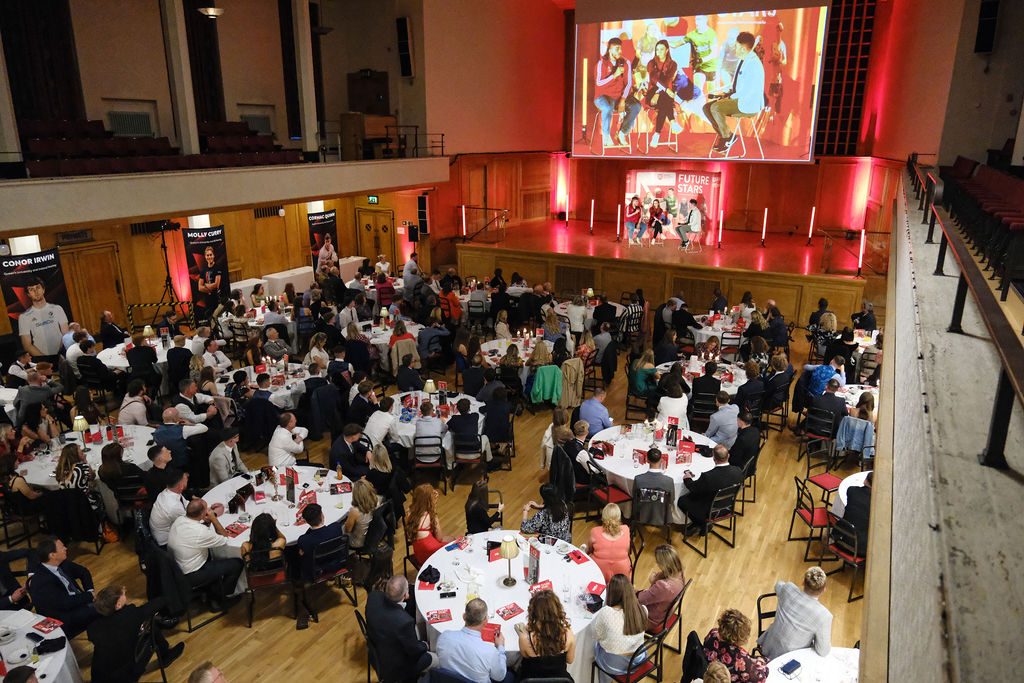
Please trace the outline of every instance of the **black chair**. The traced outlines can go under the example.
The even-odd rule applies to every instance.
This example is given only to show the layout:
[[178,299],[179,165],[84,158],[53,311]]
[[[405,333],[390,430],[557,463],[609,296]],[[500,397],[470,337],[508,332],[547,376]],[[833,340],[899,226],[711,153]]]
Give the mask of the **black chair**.
[[689,683],[703,676],[707,668],[709,663],[703,647],[703,644],[699,636],[695,631],[691,631],[687,637],[685,650],[683,655],[682,668],[682,676],[679,683]]
[[284,555],[274,558],[270,557],[271,549],[261,551],[251,550],[246,562],[245,570],[247,581],[246,595],[248,596],[248,628],[252,627],[253,622],[256,591],[292,585],[287,576],[285,559]]
[[[736,499],[742,486],[742,482],[720,489],[713,498],[707,519],[694,525],[700,528],[699,534],[704,538],[703,549],[689,541],[689,527],[684,531],[683,540],[686,545],[696,551],[703,557],[708,557],[708,535],[713,534],[730,547],[735,547],[736,521],[737,517],[735,509]],[[718,533],[717,528],[728,529],[731,533],[731,540]]]
[[428,683],[473,683],[473,681],[455,672],[441,668],[436,668],[429,671]]
[[803,427],[805,431],[798,452],[798,460],[804,456],[811,447],[820,444],[826,444],[830,451],[834,440],[832,436],[834,420],[834,415],[831,411],[809,405]]
[[[689,419],[691,430],[701,432],[706,431],[709,425],[711,416],[718,410],[715,396],[712,394],[695,394],[691,403],[691,414]],[[703,428],[698,428],[698,422]]]
[[134,680],[139,680],[145,672],[154,654],[156,655],[157,666],[163,683],[167,683],[165,666],[156,641],[156,635],[159,627],[156,623],[159,614],[153,614],[142,626],[138,633],[132,656]]
[[[851,579],[848,602],[862,599],[864,594],[854,597],[854,589],[858,573],[866,564],[866,549],[859,546],[856,530],[850,522],[841,518],[835,518],[829,515],[828,533],[831,540],[827,550],[835,555],[840,564],[837,568],[827,573],[829,575],[842,571],[847,567],[852,567],[854,571]],[[819,558],[819,567],[823,560]]]
[[366,669],[367,679],[367,683],[371,682],[371,666],[373,671],[377,676],[379,680],[383,680],[380,673],[379,656],[375,646],[369,636],[365,619],[358,609],[355,612],[357,623],[367,648],[367,665]]
[[[29,501],[19,494],[13,493],[4,485],[0,490],[0,523],[3,527],[5,543],[8,549],[13,545],[25,541],[30,548],[32,547],[32,536],[41,532],[39,514],[32,501]],[[10,527],[14,524],[21,525],[21,533],[11,536]]]
[[[349,550],[347,537],[343,535],[321,542],[314,550],[314,577],[303,577],[305,581],[312,585],[315,585],[332,582],[343,591],[356,608],[358,605],[356,588],[352,585],[351,593],[347,582],[349,571],[347,565],[348,554]],[[306,590],[305,584],[301,590]]]
[[251,398],[245,405],[245,413],[246,417],[241,429],[242,437],[249,450],[261,450],[267,447],[279,422],[281,410],[267,399],[261,398]]
[[[737,502],[740,502],[740,510],[736,513],[743,517],[745,509],[745,502],[756,503],[757,463],[759,457],[759,453],[747,461],[742,469],[743,475],[743,484]],[[750,498],[746,498],[748,489],[751,493]]]
[[[773,621],[776,615],[777,601],[777,594],[774,592],[758,596],[756,605],[757,607],[758,637],[764,633],[771,621]],[[765,605],[773,600],[776,601],[769,610]]]
[[655,637],[648,637],[631,655],[627,668],[628,674],[616,674],[601,668],[596,659],[592,662],[591,681],[596,671],[600,671],[617,683],[633,683],[647,678],[651,678],[657,681],[661,682],[661,663],[659,659],[658,650],[660,640]]
[[126,475],[117,480],[110,488],[118,505],[117,517],[119,524],[123,518],[123,513],[128,513],[127,516],[130,520],[134,509],[145,507],[148,501],[148,497],[143,478],[137,475]]
[[59,538],[67,545],[81,541],[95,544],[96,554],[100,554],[105,542],[100,531],[100,517],[92,507],[85,492],[80,489],[58,489],[45,492],[41,499],[46,528],[49,533]]
[[411,456],[414,476],[417,470],[438,471],[439,484],[443,486],[445,495],[447,493],[449,476],[446,456],[442,443],[442,437],[426,436],[414,437],[414,441]]
[[647,419],[648,415],[647,397],[634,392],[633,387],[633,371],[631,368],[627,370],[627,393],[625,407],[625,420],[629,422],[631,414],[638,414],[640,419]]
[[[654,629],[648,629],[647,633],[652,636],[658,638],[661,642],[662,646],[676,653],[682,653],[682,647],[681,604],[686,592],[692,583],[692,578],[690,578],[671,603],[661,624]],[[677,645],[674,647],[667,642],[667,636],[678,623],[679,625],[677,632]]]
[[631,567],[631,573],[630,577],[632,582],[635,575],[635,569],[644,550],[645,546],[645,539],[639,527],[633,525],[629,525],[630,533],[630,542],[628,550],[628,555]]
[[191,606],[198,592],[212,588],[221,581],[219,576],[210,577],[207,581],[192,585],[169,552],[157,547],[151,540],[144,543],[141,550],[140,565],[147,576],[147,587],[152,583],[159,587],[159,594],[167,601],[169,612],[173,615],[185,614],[186,618],[187,631],[191,633],[227,614],[227,610],[223,609],[200,623],[193,624],[194,615]]
[[767,399],[763,406],[761,417],[761,426],[765,429],[770,429],[782,432],[788,423],[790,410],[790,389],[794,380],[792,378],[783,386],[778,388],[774,394]]

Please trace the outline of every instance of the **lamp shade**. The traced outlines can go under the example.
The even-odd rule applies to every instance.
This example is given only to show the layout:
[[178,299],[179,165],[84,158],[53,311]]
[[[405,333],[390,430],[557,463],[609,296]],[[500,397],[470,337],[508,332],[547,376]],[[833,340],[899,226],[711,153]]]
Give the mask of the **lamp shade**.
[[424,386],[424,391],[429,394],[435,393],[437,390],[436,385],[433,379],[426,379]]
[[144,337],[155,337],[155,331],[151,325],[145,325],[143,332]]
[[588,288],[586,292],[586,294],[588,297],[592,297],[594,296],[594,292],[593,288]]
[[73,421],[72,429],[77,432],[84,433],[89,427],[87,419],[82,415],[76,415]]
[[503,559],[511,560],[512,559],[517,558],[520,552],[519,547],[512,535],[505,535],[502,539],[499,551],[499,556]]

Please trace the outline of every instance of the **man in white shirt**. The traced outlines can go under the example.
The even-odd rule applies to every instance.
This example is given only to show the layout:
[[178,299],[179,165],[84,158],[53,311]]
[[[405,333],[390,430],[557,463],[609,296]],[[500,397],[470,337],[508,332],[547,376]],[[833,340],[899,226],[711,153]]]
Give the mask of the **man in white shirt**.
[[189,342],[189,348],[193,355],[202,355],[205,351],[207,343],[211,335],[211,331],[209,327],[201,326],[196,329],[195,335]]
[[733,141],[733,133],[726,117],[739,115],[754,116],[764,107],[764,96],[765,74],[763,65],[757,55],[753,51],[755,39],[751,33],[744,31],[737,36],[736,53],[740,60],[731,89],[727,92],[713,93],[721,97],[710,102],[704,106],[705,115],[714,127],[718,137],[713,150],[720,153],[727,152]]
[[353,298],[343,307],[339,311],[335,320],[335,326],[340,330],[345,331],[349,323],[357,323],[359,322],[355,299]]
[[31,360],[31,353],[27,350],[22,350],[15,358],[14,362],[8,367],[8,376],[20,378],[23,382],[27,382],[27,372],[36,366]]
[[239,439],[239,433],[237,429],[229,428],[222,433],[222,441],[212,451],[209,458],[210,480],[211,485],[216,485],[233,477],[243,474],[247,474],[249,471],[241,459],[237,446]]
[[380,254],[377,262],[375,265],[375,269],[384,274],[389,276],[390,264],[386,255]]
[[77,378],[81,378],[81,374],[77,364],[78,360],[85,352],[81,346],[81,342],[87,340],[87,335],[82,331],[73,332],[73,342],[67,349],[65,356],[69,366]]
[[47,302],[45,298],[45,285],[40,277],[32,277],[29,282],[26,290],[32,305],[18,317],[18,332],[21,338],[22,346],[34,357],[49,358],[57,355],[61,348],[62,337],[69,330],[68,319],[65,311],[61,306]]
[[[688,203],[689,210],[687,215],[685,231],[682,236],[683,240],[682,247],[687,246],[692,235],[699,235],[702,227],[702,215],[698,207],[698,203],[696,199],[690,199]],[[699,239],[699,237],[695,237],[692,239]]]
[[188,474],[180,470],[167,470],[165,474],[167,487],[158,494],[152,508],[150,516],[150,530],[156,543],[166,547],[171,527],[175,519],[184,515],[188,502],[182,494],[188,484]]
[[217,415],[217,409],[213,404],[213,398],[204,394],[199,394],[196,383],[187,377],[179,383],[179,395],[173,399],[175,408],[177,408],[180,418],[194,424],[206,423],[208,419]]
[[391,412],[395,401],[392,397],[385,397],[379,401],[377,410],[370,414],[363,432],[369,438],[371,445],[375,446],[382,443],[387,445],[398,441],[397,429],[398,417]]
[[179,567],[192,587],[212,583],[210,597],[215,609],[224,611],[238,600],[226,597],[234,592],[236,583],[244,568],[243,561],[238,558],[222,559],[211,556],[210,549],[227,545],[227,534],[217,518],[217,512],[201,499],[195,499],[188,504],[184,515],[174,520],[169,534],[168,545]]
[[285,316],[280,313],[279,308],[279,303],[276,301],[272,301],[268,304],[268,308],[263,316],[265,325],[280,324],[287,324],[288,320]]
[[225,354],[220,350],[216,340],[210,339],[206,341],[205,351],[203,358],[204,366],[214,368],[215,373],[221,373],[231,368],[232,364]]
[[[308,436],[308,430],[303,427],[297,427],[294,414],[287,412],[281,415],[279,425],[272,436],[268,448],[268,460],[270,465],[280,468],[292,466],[298,464],[294,454],[302,453],[304,449],[303,440]],[[301,464],[309,464],[304,459]]]
[[353,290],[365,293],[365,288],[362,283],[361,279],[358,276],[345,283],[345,287],[350,290]]

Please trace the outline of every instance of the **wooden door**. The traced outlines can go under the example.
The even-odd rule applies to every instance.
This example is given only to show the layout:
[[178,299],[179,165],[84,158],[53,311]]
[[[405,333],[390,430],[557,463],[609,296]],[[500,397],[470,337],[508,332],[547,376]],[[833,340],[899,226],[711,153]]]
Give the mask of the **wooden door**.
[[118,247],[115,242],[103,242],[60,248],[61,262],[74,318],[95,336],[99,332],[100,316],[105,309],[111,311],[116,322],[124,328],[127,324]]
[[[359,253],[362,257],[371,259],[371,263],[376,263],[378,255],[383,254],[387,255],[389,263],[396,264],[400,261],[396,248],[393,211],[387,210],[375,210],[359,208],[356,212],[356,221]],[[392,275],[395,270],[392,266]]]

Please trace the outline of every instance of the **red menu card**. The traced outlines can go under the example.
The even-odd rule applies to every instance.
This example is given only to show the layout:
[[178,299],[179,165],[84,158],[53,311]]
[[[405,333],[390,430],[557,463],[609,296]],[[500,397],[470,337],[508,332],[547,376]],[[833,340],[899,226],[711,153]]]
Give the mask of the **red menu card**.
[[441,610],[428,611],[426,617],[428,623],[433,624],[446,622],[452,620],[451,612],[447,609]]

